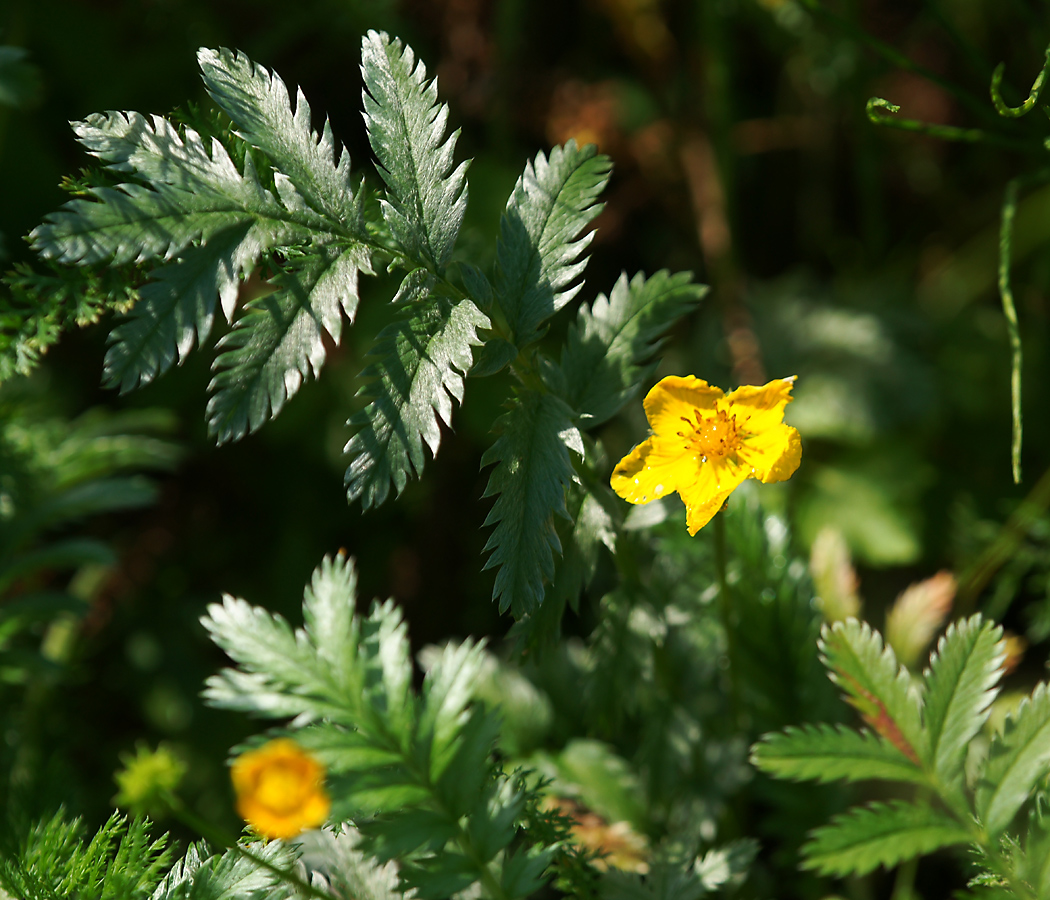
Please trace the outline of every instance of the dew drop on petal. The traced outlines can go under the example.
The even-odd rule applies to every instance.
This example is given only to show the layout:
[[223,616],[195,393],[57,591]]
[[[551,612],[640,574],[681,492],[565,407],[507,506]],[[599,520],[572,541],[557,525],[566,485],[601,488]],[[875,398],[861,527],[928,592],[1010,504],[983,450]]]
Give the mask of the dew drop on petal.
[[634,480],[634,484],[637,485],[641,484],[640,483],[639,477],[638,479],[637,476]]
[[754,475],[756,471],[755,467],[752,466],[750,470],[750,472],[753,476]]
[[663,491],[663,487],[665,487],[661,484],[656,485],[656,492],[659,493]]
[[707,461],[707,456],[705,455],[701,457],[701,461],[702,463],[706,463]]

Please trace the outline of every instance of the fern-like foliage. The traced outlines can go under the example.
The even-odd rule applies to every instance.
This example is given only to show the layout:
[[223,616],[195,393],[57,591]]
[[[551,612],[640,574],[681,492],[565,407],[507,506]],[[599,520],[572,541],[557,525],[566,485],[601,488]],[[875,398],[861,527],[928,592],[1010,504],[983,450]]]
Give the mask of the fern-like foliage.
[[[1006,885],[1018,896],[1035,897],[1025,885],[1050,883],[1042,874],[1045,850],[1041,819],[1043,804],[1031,802],[1050,769],[1050,694],[1044,683],[1007,719],[1004,730],[993,735],[987,759],[969,761],[978,768],[972,784],[963,779],[970,743],[984,725],[1001,676],[1004,654],[1001,630],[976,616],[949,626],[920,682],[898,665],[892,651],[870,627],[854,620],[825,627],[821,642],[825,665],[872,730],[860,731],[823,726],[796,728],[767,736],[752,749],[752,761],[761,769],[780,778],[821,781],[878,779],[909,783],[922,791],[915,803],[896,801],[855,808],[813,832],[803,851],[805,866],[832,875],[864,874],[880,865],[888,867],[943,847],[972,844],[993,882]],[[1031,803],[1028,835],[1009,832],[1022,808]],[[936,797],[940,805],[931,805],[927,797]]]
[[406,625],[393,603],[375,604],[367,618],[355,616],[356,579],[352,565],[343,556],[323,562],[304,595],[304,628],[293,630],[283,619],[232,597],[210,607],[204,622],[214,641],[239,665],[210,679],[204,695],[211,704],[273,718],[294,718],[295,737],[327,766],[332,786],[334,818],[356,821],[362,830],[362,849],[382,860],[399,859],[402,888],[428,898],[445,898],[479,883],[512,899],[538,890],[554,849],[524,843],[517,833],[526,798],[522,784],[498,773],[490,758],[499,720],[471,700],[484,659],[482,645],[470,641],[448,646],[428,672],[420,692],[415,691]]
[[0,280],[0,385],[17,375],[28,375],[40,362],[42,357],[59,339],[63,332],[75,327],[81,328],[96,322],[108,311],[125,312],[137,301],[138,295],[134,273],[122,268],[95,270],[88,268],[71,269],[53,264],[42,272],[20,262]]
[[577,280],[586,266],[587,258],[578,258],[593,239],[593,231],[582,237],[577,236],[602,209],[597,199],[608,180],[611,167],[609,159],[597,153],[593,144],[580,149],[571,139],[566,145],[552,149],[549,159],[541,152],[525,168],[512,193],[501,221],[494,288],[496,298],[511,328],[512,342],[520,347],[540,337],[539,326],[571,300],[582,286]]
[[154,840],[149,837],[149,822],[141,819],[130,821],[116,812],[89,842],[84,840],[84,826],[79,819],[68,820],[60,810],[51,819],[34,824],[15,847],[5,847],[0,859],[0,888],[21,900],[144,900],[151,897],[171,861],[171,854],[166,835]]

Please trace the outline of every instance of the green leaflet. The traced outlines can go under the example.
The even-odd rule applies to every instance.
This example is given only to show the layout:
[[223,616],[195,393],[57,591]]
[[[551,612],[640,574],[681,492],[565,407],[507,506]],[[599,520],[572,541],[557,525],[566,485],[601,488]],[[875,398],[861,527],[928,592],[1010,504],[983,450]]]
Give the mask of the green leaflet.
[[874,803],[866,807],[859,807],[833,819],[831,823],[814,831],[809,842],[804,846],[805,866],[826,875],[866,874],[878,866],[892,867],[904,860],[948,846],[969,843],[972,839],[970,833],[953,819],[926,804],[919,805],[896,801],[889,803]]
[[125,392],[146,384],[188,355],[195,341],[202,344],[211,332],[217,296],[231,313],[242,274],[253,266],[260,247],[246,240],[252,225],[244,222],[218,233],[205,245],[191,248],[176,262],[156,270],[151,281],[140,289],[140,298],[127,318],[118,324],[111,334],[104,365],[104,383]]
[[[244,710],[274,717],[304,716],[309,717],[327,716],[334,721],[357,724],[365,676],[358,650],[360,624],[354,615],[356,577],[351,563],[342,557],[325,560],[304,595],[304,618],[310,630],[293,631],[284,618],[227,595],[221,604],[211,604],[202,622],[212,640],[238,664],[238,669],[226,669],[207,681],[204,698],[216,707]],[[341,620],[345,631],[325,636],[338,644],[338,650],[317,641],[317,624]],[[342,663],[331,661],[342,656]]]
[[502,612],[509,608],[516,619],[536,611],[544,598],[544,581],[554,577],[554,551],[562,551],[554,526],[554,514],[565,515],[565,491],[574,477],[569,448],[583,456],[582,438],[572,422],[572,411],[556,396],[525,390],[520,392],[513,407],[496,422],[501,435],[482,457],[482,466],[497,463],[483,496],[499,495],[483,524],[496,526],[484,548],[490,555],[484,568],[498,567],[493,594]]
[[993,738],[986,765],[977,789],[975,798],[977,815],[989,835],[998,835],[1007,828],[1036,785],[1050,772],[1050,692],[1046,683],[1040,683],[1030,697],[1025,699],[1015,713],[1007,719],[1004,731]]
[[363,104],[370,143],[381,167],[380,173],[388,187],[387,199],[383,201],[383,213],[392,234],[410,261],[441,274],[451,255],[467,204],[466,162],[452,169],[458,130],[446,139],[447,105],[437,103],[437,83],[426,79],[426,68],[409,47],[383,33],[370,31],[362,41]]
[[441,298],[407,305],[404,316],[378,334],[372,352],[377,360],[365,369],[361,377],[372,380],[361,391],[372,399],[369,405],[351,418],[349,424],[358,429],[344,449],[350,460],[345,477],[349,500],[360,499],[364,508],[380,505],[388,495],[391,482],[399,495],[411,474],[420,475],[425,464],[424,444],[436,455],[441,440],[440,423],[451,424],[452,399],[462,402],[465,387],[464,378],[472,363],[472,347],[482,344],[476,330],[488,327],[489,319],[468,299],[454,303]]
[[327,118],[320,137],[311,128],[311,110],[301,89],[297,91],[296,108],[293,114],[287,89],[281,78],[242,54],[223,48],[216,50],[200,48],[198,59],[209,94],[236,124],[238,137],[265,153],[275,166],[275,182],[283,202],[290,208],[308,207],[342,226],[355,236],[364,238],[361,193],[354,193],[350,172],[350,157],[336,144]]
[[217,371],[208,389],[213,393],[207,409],[209,431],[220,444],[239,439],[275,416],[309,376],[317,377],[326,359],[322,336],[326,331],[337,344],[340,338],[343,312],[352,322],[358,302],[358,273],[371,273],[369,250],[360,244],[320,246],[295,269],[284,270],[272,282],[279,290],[250,302],[233,329],[217,344],[220,351],[213,366]]
[[566,386],[566,401],[577,411],[581,426],[592,427],[612,418],[636,392],[655,367],[645,365],[660,346],[660,338],[677,319],[691,311],[707,291],[706,286],[692,284],[689,272],[671,274],[664,269],[647,279],[639,272],[629,283],[625,272],[617,281],[609,297],[601,293],[591,306],[581,305],[575,324],[570,327],[560,364]]
[[784,732],[767,735],[752,749],[751,760],[759,769],[777,777],[825,782],[843,779],[854,781],[873,779],[884,779],[921,784],[927,783],[922,770],[889,742],[872,733],[827,725],[808,725],[800,728],[788,728]]
[[988,716],[988,710],[996,694],[1004,655],[1001,629],[975,616],[967,620],[952,624],[939,642],[926,677],[926,690],[924,708],[924,723],[929,735],[930,756],[934,770],[944,785],[949,785],[961,775],[969,742],[982,727]]
[[[285,900],[300,895],[273,873],[233,850],[217,855],[208,855],[205,845],[190,845],[184,858],[176,863],[149,900],[258,900],[261,896],[271,900]],[[294,864],[294,857],[290,848],[282,842],[275,841],[268,843],[254,842],[247,845],[246,849],[272,864],[287,868]]]
[[596,200],[607,183],[612,163],[591,144],[580,150],[571,139],[566,145],[552,149],[549,160],[541,151],[525,168],[512,193],[501,221],[495,278],[495,295],[512,329],[512,340],[519,348],[539,337],[539,326],[572,299],[582,285],[576,281],[586,266],[587,258],[578,259],[594,237],[592,232],[576,240],[579,234],[603,208]]
[[883,644],[882,637],[865,623],[851,619],[822,628],[820,647],[825,664],[831,671],[832,680],[847,693],[849,702],[858,709],[872,728],[917,763],[925,763],[928,757],[928,739],[922,727],[920,694],[910,674],[898,664],[891,648]]

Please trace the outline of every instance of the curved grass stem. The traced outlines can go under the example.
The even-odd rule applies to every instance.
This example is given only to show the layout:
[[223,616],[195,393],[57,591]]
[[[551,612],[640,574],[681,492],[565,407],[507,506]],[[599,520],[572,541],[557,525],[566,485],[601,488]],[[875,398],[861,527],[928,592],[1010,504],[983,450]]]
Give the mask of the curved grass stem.
[[1000,90],[1005,70],[1005,63],[999,63],[994,70],[991,78],[990,91],[991,99],[999,115],[1010,118],[1017,118],[1025,115],[1033,109],[1038,102],[1045,83],[1050,70],[1050,45],[1046,50],[1044,64],[1034,82],[1028,97],[1020,106],[1010,107],[1003,101]]
[[1044,153],[1046,148],[1040,143],[1023,141],[975,128],[962,128],[887,115],[882,110],[892,114],[899,112],[900,107],[882,98],[872,97],[867,101],[866,112],[868,119],[874,124],[926,135],[947,141],[990,144],[1017,151],[1032,153]]

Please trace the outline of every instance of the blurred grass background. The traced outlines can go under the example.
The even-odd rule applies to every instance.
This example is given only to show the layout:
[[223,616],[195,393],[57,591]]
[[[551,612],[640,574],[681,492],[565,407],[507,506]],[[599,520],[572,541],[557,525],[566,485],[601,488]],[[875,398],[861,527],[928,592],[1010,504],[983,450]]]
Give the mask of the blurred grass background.
[[[198,46],[234,46],[303,88],[317,116],[326,112],[361,172],[372,168],[360,112],[359,37],[372,27],[407,39],[437,76],[470,167],[470,200],[459,253],[490,255],[500,210],[527,157],[571,137],[596,144],[616,162],[582,298],[610,289],[620,270],[691,269],[714,289],[700,312],[676,329],[658,374],[694,374],[725,387],[799,375],[789,419],[805,438],[803,468],[770,502],[787,511],[804,548],[830,523],[847,539],[872,619],[908,584],[944,568],[964,571],[1050,464],[1046,409],[1050,188],[1027,193],[1017,213],[1014,278],[1025,351],[1025,481],[1010,481],[1009,346],[995,286],[999,211],[1004,184],[1035,164],[1030,156],[989,146],[950,144],[869,124],[863,108],[871,95],[902,105],[901,116],[960,126],[981,125],[1031,139],[1047,127],[1040,114],[998,123],[986,91],[995,63],[1006,62],[1007,102],[1019,102],[1041,65],[1050,30],[1041,0],[836,2],[833,19],[791,0],[260,0],[5,0],[0,6],[0,43],[27,50],[24,90],[15,106],[0,106],[0,265],[30,259],[22,236],[63,201],[58,180],[87,164],[66,123],[105,108],[164,114],[187,101],[207,102],[193,56]],[[49,762],[57,796],[38,795],[100,820],[109,804],[117,758],[138,740],[167,740],[191,763],[187,793],[203,815],[232,823],[222,757],[252,725],[206,709],[196,699],[203,679],[222,663],[196,621],[224,590],[295,617],[303,584],[322,555],[343,548],[358,559],[363,596],[393,596],[404,605],[417,647],[456,634],[503,634],[508,626],[489,599],[492,574],[481,572],[485,502],[479,460],[505,388],[494,379],[474,381],[436,460],[400,499],[366,515],[344,502],[341,454],[365,348],[384,319],[392,285],[375,278],[366,282],[360,318],[317,382],[307,385],[276,422],[237,445],[214,449],[206,439],[203,414],[208,362],[202,353],[143,391],[122,398],[99,387],[107,323],[67,336],[32,378],[7,385],[2,397],[40,415],[69,420],[90,408],[172,410],[183,461],[163,476],[155,506],[91,520],[90,530],[116,544],[120,562],[99,573],[68,673],[54,683],[37,724],[42,745],[60,748]],[[1036,508],[981,602],[1035,644],[1050,637],[1050,524]],[[613,460],[642,438],[645,426],[640,404],[601,433]],[[957,93],[887,62],[861,35],[882,41],[962,89]],[[568,630],[592,626],[586,607]]]

